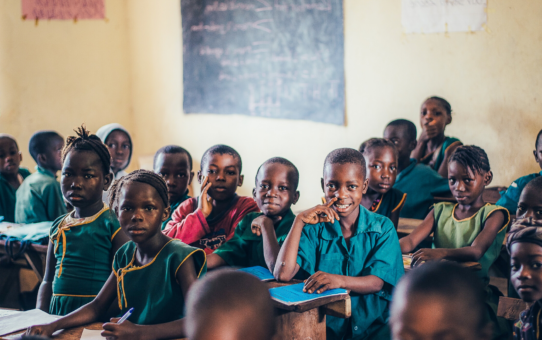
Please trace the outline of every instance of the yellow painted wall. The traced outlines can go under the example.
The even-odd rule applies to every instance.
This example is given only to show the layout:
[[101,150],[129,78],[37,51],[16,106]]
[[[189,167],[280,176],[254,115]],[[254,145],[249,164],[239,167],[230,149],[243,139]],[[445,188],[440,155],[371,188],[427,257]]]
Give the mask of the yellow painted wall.
[[21,16],[21,0],[2,0],[0,4],[0,131],[9,133],[15,136],[23,153],[23,166],[29,167],[33,171],[35,164],[28,152],[28,141],[35,131],[43,129],[54,129],[65,137],[73,133],[73,129],[84,122],[91,131],[95,132],[101,126],[114,121],[132,129],[130,93],[127,20],[125,10],[125,2],[116,0],[106,1],[106,15],[109,20],[57,21],[39,21],[36,27],[34,20],[22,21]]
[[420,103],[429,95],[440,95],[449,100],[454,110],[454,120],[446,133],[461,138],[465,143],[479,145],[487,151],[495,174],[494,184],[507,185],[515,178],[538,170],[531,156],[536,134],[542,127],[541,101],[542,97],[542,2],[535,0],[510,1],[489,0],[489,32],[419,35],[404,35],[401,28],[400,1],[364,0],[344,0],[347,126],[343,127],[303,121],[287,121],[233,115],[221,116],[208,114],[186,115],[182,113],[182,58],[180,0],[106,0],[106,10],[109,21],[54,22],[34,24],[20,21],[20,0],[7,0],[0,3],[0,130],[17,135],[23,145],[35,129],[53,126],[64,134],[84,119],[93,130],[115,119],[133,131],[136,155],[151,155],[162,145],[175,143],[186,147],[197,161],[209,146],[220,142],[238,149],[243,158],[246,181],[239,193],[250,194],[256,169],[266,158],[282,156],[294,161],[301,173],[301,199],[295,210],[317,204],[321,195],[320,182],[323,160],[328,152],[339,147],[357,147],[364,139],[381,135],[386,123],[397,118],[408,118],[417,123]]

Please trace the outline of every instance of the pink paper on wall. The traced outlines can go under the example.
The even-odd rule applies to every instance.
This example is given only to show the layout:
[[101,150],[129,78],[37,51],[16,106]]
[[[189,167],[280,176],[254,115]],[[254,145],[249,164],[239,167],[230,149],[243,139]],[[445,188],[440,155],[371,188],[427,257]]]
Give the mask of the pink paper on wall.
[[26,19],[36,19],[45,20],[51,19],[56,20],[105,19],[105,9],[104,0],[22,0],[22,16]]

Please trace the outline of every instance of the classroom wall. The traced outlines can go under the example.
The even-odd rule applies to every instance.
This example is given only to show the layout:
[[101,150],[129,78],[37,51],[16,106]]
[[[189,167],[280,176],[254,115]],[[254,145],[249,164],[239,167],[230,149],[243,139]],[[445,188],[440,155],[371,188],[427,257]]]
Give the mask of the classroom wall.
[[453,121],[446,134],[461,138],[465,143],[479,145],[487,151],[495,174],[494,184],[506,185],[521,175],[538,171],[532,155],[536,133],[542,128],[542,111],[540,104],[542,89],[542,2],[535,0],[513,1],[489,0],[488,32],[418,35],[405,35],[401,29],[401,1],[361,0],[344,0],[345,29],[346,127],[303,121],[287,121],[234,115],[226,116],[207,114],[186,115],[182,113],[182,58],[180,5],[178,0],[131,0],[127,3],[130,46],[133,114],[140,152],[149,155],[166,143],[178,143],[187,148],[197,160],[209,146],[218,143],[229,144],[239,151],[243,159],[245,182],[240,193],[250,195],[256,169],[265,160],[274,156],[283,156],[294,162],[301,172],[301,198],[295,210],[309,207],[320,202],[321,193],[320,182],[323,161],[328,152],[339,147],[358,147],[365,139],[381,135],[386,123],[397,118],[409,118],[418,124],[419,108],[425,97],[438,94],[449,100],[454,110]]
[[33,171],[35,164],[28,152],[28,140],[34,132],[41,129],[54,129],[65,137],[73,133],[73,129],[84,122],[93,133],[101,126],[114,121],[122,124],[132,130],[128,47],[125,2],[116,0],[106,1],[106,20],[58,21],[47,21],[21,20],[21,0],[2,0],[0,4],[0,132],[6,132],[15,136],[23,153],[23,166],[29,167]]
[[[536,133],[542,128],[542,116],[539,102],[542,94],[542,26],[538,23],[542,13],[542,2],[534,0],[513,1],[489,0],[488,32],[419,35],[405,35],[401,29],[400,1],[348,0],[344,2],[345,30],[346,127],[303,121],[278,120],[236,115],[222,116],[207,114],[185,115],[182,111],[182,58],[180,0],[106,0],[107,21],[52,22],[25,22],[20,19],[20,0],[0,1],[0,129],[18,136],[23,151],[32,132],[40,128],[55,128],[66,134],[83,119],[92,130],[115,119],[133,132],[135,153],[132,169],[140,158],[143,163],[162,145],[174,143],[186,147],[197,161],[209,146],[219,143],[231,145],[242,154],[246,180],[239,193],[250,195],[256,169],[265,160],[274,156],[283,156],[294,162],[301,172],[301,198],[295,211],[319,203],[321,195],[320,182],[323,160],[328,152],[339,147],[357,147],[365,139],[381,135],[386,123],[397,118],[408,118],[417,123],[420,104],[426,96],[439,95],[449,99],[454,110],[453,121],[446,134],[461,138],[465,143],[479,145],[488,152],[495,175],[494,184],[506,185],[519,176],[537,171],[532,155]],[[33,164],[26,153],[25,165]]]

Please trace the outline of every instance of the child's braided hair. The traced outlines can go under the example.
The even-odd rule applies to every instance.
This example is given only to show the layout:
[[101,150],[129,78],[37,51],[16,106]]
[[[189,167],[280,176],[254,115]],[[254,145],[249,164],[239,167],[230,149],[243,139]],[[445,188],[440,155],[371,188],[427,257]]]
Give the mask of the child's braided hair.
[[166,208],[170,206],[169,202],[167,185],[163,178],[157,174],[151,171],[140,169],[141,170],[136,170],[122,177],[114,182],[110,188],[109,197],[109,206],[113,211],[117,212],[118,200],[119,194],[123,187],[126,183],[137,182],[148,184],[154,188],[161,198]]
[[96,153],[99,157],[102,163],[102,166],[104,171],[104,175],[106,175],[110,172],[111,158],[109,151],[107,147],[101,140],[98,136],[90,133],[83,123],[77,130],[73,130],[76,132],[77,136],[70,136],[66,139],[66,143],[64,148],[62,152],[62,161],[64,162],[67,155],[70,151],[75,150],[79,150],[92,151]]
[[449,164],[453,161],[459,163],[464,167],[471,170],[474,174],[483,174],[491,171],[489,160],[487,155],[485,151],[481,148],[477,146],[471,145],[464,145],[457,148],[449,159]]
[[387,139],[381,138],[372,138],[362,143],[359,148],[359,151],[366,156],[366,152],[368,152],[376,148],[383,147],[390,147],[394,152],[397,157],[397,149],[394,143],[391,141]]

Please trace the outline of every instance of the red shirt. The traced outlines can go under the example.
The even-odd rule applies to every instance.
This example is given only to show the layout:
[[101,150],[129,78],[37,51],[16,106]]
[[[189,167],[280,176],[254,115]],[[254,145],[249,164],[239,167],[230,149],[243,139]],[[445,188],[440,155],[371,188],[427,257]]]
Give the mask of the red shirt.
[[163,231],[164,234],[170,237],[179,239],[186,244],[203,249],[208,254],[210,254],[228,240],[233,237],[235,229],[239,222],[250,212],[258,212],[259,208],[255,202],[251,197],[243,197],[236,196],[230,207],[223,213],[215,217],[211,220],[206,219],[203,214],[198,208],[198,202],[196,198],[191,198],[182,203],[172,214],[172,220],[167,225]]

